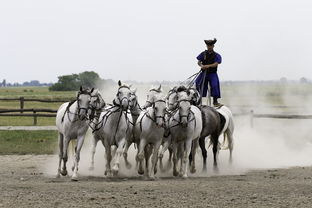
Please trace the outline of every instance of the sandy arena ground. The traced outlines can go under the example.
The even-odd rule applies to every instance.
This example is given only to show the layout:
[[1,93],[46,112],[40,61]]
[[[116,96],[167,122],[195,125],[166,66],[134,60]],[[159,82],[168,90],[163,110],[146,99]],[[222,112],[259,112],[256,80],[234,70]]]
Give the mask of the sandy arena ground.
[[[79,170],[79,182],[72,182],[69,177],[55,178],[57,167],[57,155],[22,155],[0,156],[0,207],[123,207],[256,207],[312,207],[312,139],[310,135],[311,122],[303,121],[284,121],[276,120],[272,121],[259,119],[255,121],[254,128],[249,128],[248,118],[244,120],[237,120],[237,126],[235,135],[234,163],[229,165],[228,158],[228,151],[220,151],[219,158],[219,173],[213,173],[211,165],[211,148],[208,152],[208,173],[201,173],[201,156],[197,155],[197,173],[186,179],[174,178],[171,171],[167,173],[157,173],[158,179],[154,181],[148,181],[138,175],[134,168],[128,170],[121,164],[120,175],[116,178],[104,178],[104,147],[99,143],[97,149],[95,164],[96,169],[92,172],[88,170],[90,162],[90,133],[88,134],[83,148]],[[129,158],[133,164],[134,149],[130,149]],[[70,159],[67,167],[69,171],[72,164]]]
[[69,177],[57,179],[50,175],[43,169],[48,161],[54,160],[56,156],[41,155],[37,156],[29,155],[20,156],[14,155],[9,156],[0,156],[0,207],[258,207],[312,207],[312,167],[298,167],[286,169],[275,169],[256,171],[252,171],[246,174],[240,174],[203,177],[192,177],[185,179],[174,178],[170,176],[162,177],[155,181],[148,181],[141,177],[136,176],[128,177],[121,177],[110,179],[100,176],[81,176],[79,182],[72,182]]

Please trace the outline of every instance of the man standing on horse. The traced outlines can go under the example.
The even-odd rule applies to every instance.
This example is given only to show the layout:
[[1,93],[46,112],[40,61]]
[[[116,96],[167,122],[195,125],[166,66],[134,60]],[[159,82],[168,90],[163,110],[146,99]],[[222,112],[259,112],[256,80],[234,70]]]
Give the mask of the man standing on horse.
[[214,44],[218,41],[215,39],[211,40],[203,40],[206,44],[207,48],[208,49],[202,52],[197,56],[198,64],[201,68],[201,72],[195,81],[197,90],[200,92],[202,99],[207,96],[208,84],[209,82],[210,88],[210,93],[213,98],[213,105],[218,108],[221,104],[218,102],[218,98],[222,97],[221,96],[220,89],[219,80],[217,72],[218,65],[222,63],[222,58],[220,54],[216,53],[213,49],[214,49]]

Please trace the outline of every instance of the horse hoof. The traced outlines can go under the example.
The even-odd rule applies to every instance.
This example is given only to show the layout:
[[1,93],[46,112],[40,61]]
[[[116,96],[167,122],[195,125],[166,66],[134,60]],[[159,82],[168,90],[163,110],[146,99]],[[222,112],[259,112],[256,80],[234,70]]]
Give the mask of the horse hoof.
[[78,181],[78,175],[77,174],[73,174],[73,176],[71,178],[72,181]]
[[71,181],[78,181],[78,177],[73,177],[72,176]]
[[187,174],[186,174],[182,175],[183,180],[184,179],[187,179],[188,178]]
[[144,174],[144,170],[139,169],[138,172],[139,175],[143,175]]
[[215,173],[219,173],[219,168],[216,166],[215,165],[213,169]]
[[195,172],[196,174],[196,168],[191,168],[190,171],[190,173],[194,174]]
[[115,169],[112,170],[112,175],[115,176],[119,175],[118,174],[118,168],[117,170]]
[[133,166],[129,163],[126,163],[126,167],[127,169],[131,169],[132,167]]
[[60,174],[58,173],[56,176],[56,178],[60,178]]
[[67,170],[63,170],[60,172],[62,176],[66,176],[68,174]]
[[177,177],[179,174],[177,171],[173,171],[173,176]]

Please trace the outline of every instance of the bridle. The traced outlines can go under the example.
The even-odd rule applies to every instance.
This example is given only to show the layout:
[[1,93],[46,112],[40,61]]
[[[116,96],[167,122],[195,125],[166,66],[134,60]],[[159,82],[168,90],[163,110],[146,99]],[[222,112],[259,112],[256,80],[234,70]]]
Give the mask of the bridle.
[[[120,99],[119,94],[120,96],[121,91],[120,93],[120,89],[125,88],[129,89],[129,90],[131,89],[127,86],[123,85],[124,86],[120,86],[118,89],[118,93],[117,91],[116,97],[114,100],[113,99],[113,104],[116,106],[120,107],[122,102],[124,101],[122,100],[126,100],[126,101],[129,106],[129,99],[125,96]],[[119,102],[119,104],[115,102],[115,100],[117,98]]]
[[177,104],[175,103],[170,103],[169,100],[170,96],[174,94],[175,93],[177,93],[176,89],[171,89],[170,91],[169,89],[168,96],[167,94],[166,100],[168,103],[169,109],[172,105],[173,107]]
[[161,118],[163,121],[164,123],[165,121],[165,116],[157,116],[155,110],[155,104],[158,102],[162,102],[166,104],[166,101],[164,100],[160,100],[162,99],[154,101],[153,105],[152,106],[154,110],[154,115],[153,115],[155,119],[155,123],[157,118]]
[[[61,120],[63,123],[66,112],[68,117],[68,118],[70,122],[75,122],[82,119],[79,118],[79,115],[81,110],[85,110],[87,113],[88,114],[89,105],[86,109],[86,107],[81,107],[80,105],[80,101],[79,99],[80,95],[89,95],[91,98],[91,95],[92,91],[84,90],[83,91],[79,91],[75,100],[71,101],[66,108],[66,109]],[[78,113],[74,112],[75,113],[71,112],[70,111],[69,109],[71,106],[75,101],[77,101],[77,105]],[[69,114],[74,114],[72,115],[78,116],[78,119],[74,120],[71,120]]]

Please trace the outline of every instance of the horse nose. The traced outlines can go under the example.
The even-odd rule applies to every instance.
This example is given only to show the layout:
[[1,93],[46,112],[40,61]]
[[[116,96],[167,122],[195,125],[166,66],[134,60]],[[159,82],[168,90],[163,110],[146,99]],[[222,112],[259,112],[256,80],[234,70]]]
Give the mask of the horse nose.
[[188,125],[188,123],[186,122],[182,122],[181,126],[184,128],[186,128]]

